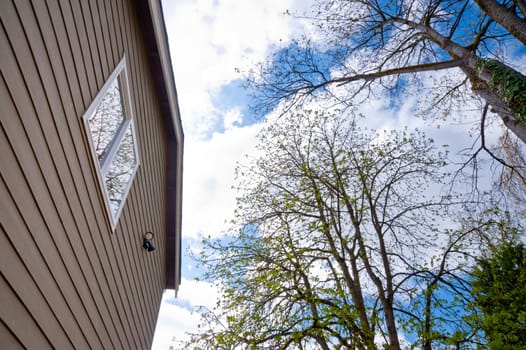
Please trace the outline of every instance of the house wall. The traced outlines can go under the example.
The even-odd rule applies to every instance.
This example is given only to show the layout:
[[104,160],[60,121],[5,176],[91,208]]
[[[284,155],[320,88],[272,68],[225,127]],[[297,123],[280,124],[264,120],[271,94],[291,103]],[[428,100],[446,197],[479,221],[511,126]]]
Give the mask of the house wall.
[[[17,1],[0,1],[0,124],[0,218],[1,222],[0,245],[0,347],[36,349],[149,349],[165,282],[165,226],[166,138],[142,37],[133,2],[125,0]],[[114,233],[103,206],[103,200],[82,120],[83,114],[124,54],[126,58],[140,159],[140,165]],[[149,253],[142,248],[142,236],[147,231],[155,232],[156,251]]]

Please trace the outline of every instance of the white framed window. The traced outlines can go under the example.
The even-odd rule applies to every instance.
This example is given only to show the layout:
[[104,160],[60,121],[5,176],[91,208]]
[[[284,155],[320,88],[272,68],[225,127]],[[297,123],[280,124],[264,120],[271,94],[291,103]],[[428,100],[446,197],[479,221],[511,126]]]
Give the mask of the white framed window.
[[83,117],[85,127],[90,145],[93,160],[96,166],[99,182],[105,202],[105,206],[112,225],[113,230],[121,212],[139,164],[139,157],[129,89],[125,58],[123,58],[112,73],[109,78],[88,109]]

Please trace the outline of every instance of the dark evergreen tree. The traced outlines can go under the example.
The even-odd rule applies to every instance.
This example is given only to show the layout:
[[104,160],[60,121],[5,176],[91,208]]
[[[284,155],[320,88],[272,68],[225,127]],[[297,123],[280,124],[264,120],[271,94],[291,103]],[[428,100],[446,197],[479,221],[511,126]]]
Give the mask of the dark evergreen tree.
[[489,349],[526,349],[526,247],[521,243],[512,243],[506,242],[496,247],[490,255],[479,260],[478,265],[473,272],[474,281],[472,283],[475,303],[481,311],[482,325],[488,339]]

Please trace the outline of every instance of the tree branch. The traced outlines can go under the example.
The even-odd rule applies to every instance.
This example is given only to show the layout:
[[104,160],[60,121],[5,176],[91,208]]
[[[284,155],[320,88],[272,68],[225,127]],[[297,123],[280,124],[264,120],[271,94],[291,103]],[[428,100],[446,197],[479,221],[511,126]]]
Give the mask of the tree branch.
[[327,83],[319,86],[319,87],[336,82],[338,87],[349,83],[360,80],[371,81],[383,77],[403,74],[430,71],[436,71],[445,69],[449,69],[460,66],[462,62],[462,59],[453,59],[453,60],[408,66],[390,69],[385,70],[373,73],[356,75],[348,77],[343,77],[330,80],[326,82]]

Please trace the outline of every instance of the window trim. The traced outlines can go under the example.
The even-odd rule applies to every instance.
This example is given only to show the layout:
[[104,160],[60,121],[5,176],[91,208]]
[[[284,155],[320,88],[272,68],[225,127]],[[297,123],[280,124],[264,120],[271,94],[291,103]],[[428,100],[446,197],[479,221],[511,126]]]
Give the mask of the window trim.
[[[97,178],[103,199],[105,210],[110,222],[112,234],[114,232],[119,218],[140,165],[140,157],[138,147],[138,139],[134,121],[126,62],[126,58],[123,57],[96,96],[88,108],[83,116],[83,122],[86,135],[87,135],[92,161],[97,174]],[[124,120],[108,145],[108,152],[99,161],[89,123],[89,119],[96,113],[98,107],[112,84],[118,78],[120,96]],[[121,200],[117,209],[114,214],[112,207],[104,176],[108,172],[126,132],[130,127],[133,138],[133,146],[135,154],[135,165],[130,174],[130,178],[121,196]]]

